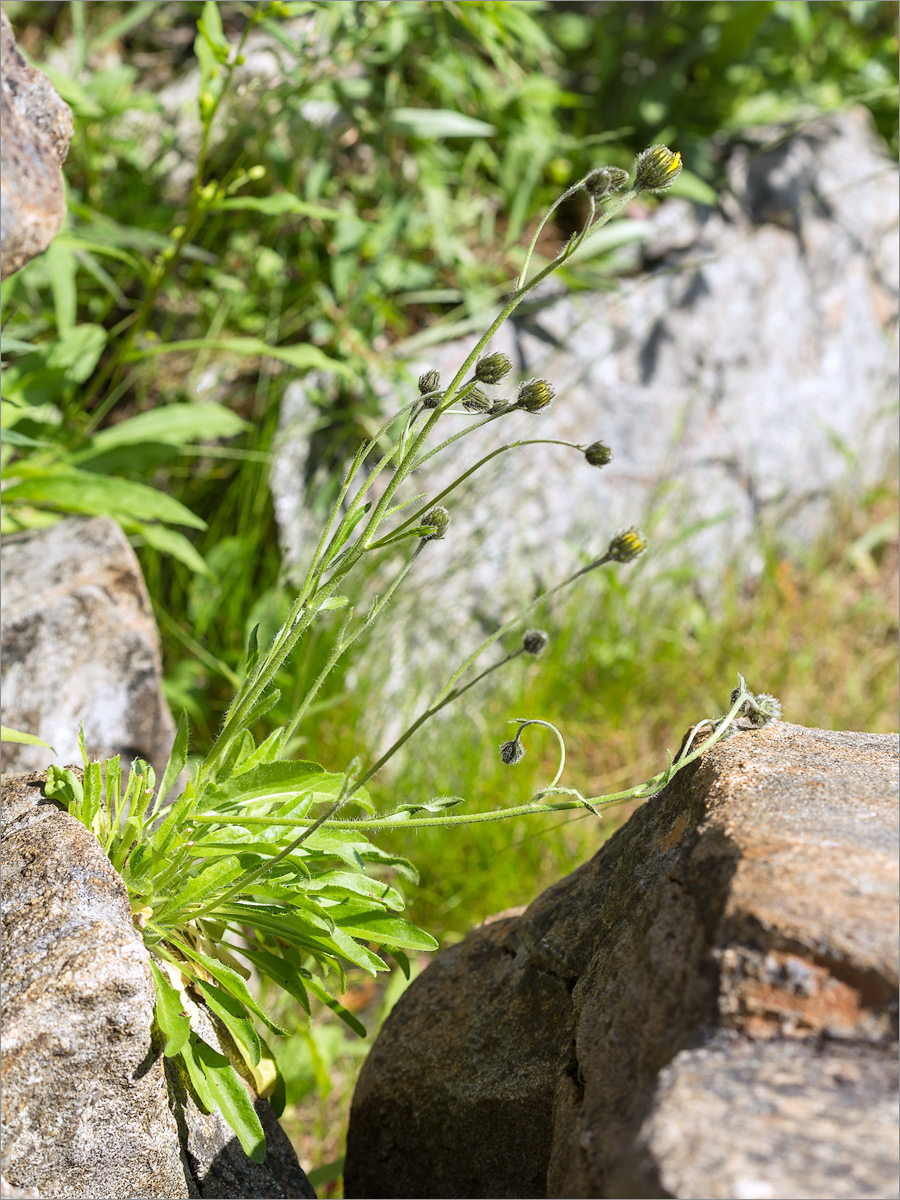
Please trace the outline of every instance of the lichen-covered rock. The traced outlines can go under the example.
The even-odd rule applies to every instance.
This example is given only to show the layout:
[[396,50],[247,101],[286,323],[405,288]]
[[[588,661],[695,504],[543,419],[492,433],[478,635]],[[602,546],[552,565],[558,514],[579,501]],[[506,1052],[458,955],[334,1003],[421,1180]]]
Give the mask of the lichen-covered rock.
[[[92,834],[43,796],[44,773],[3,777],[2,814],[3,1029],[2,1166],[5,1194],[81,1200],[196,1197],[224,1200],[275,1197],[316,1197],[270,1105],[249,1090],[266,1135],[267,1153],[263,1165],[251,1162],[219,1112],[205,1113],[197,1104],[185,1076],[173,1060],[164,1060],[152,1024],[155,995],[148,953],[134,927],[126,889]],[[203,1012],[201,1035],[227,1054],[234,1050]]]
[[592,860],[545,892],[523,914],[480,928],[436,959],[403,996],[376,1041],[359,1079],[351,1113],[345,1179],[347,1196],[760,1197],[889,1197],[897,1195],[896,1032],[898,964],[897,738],[776,726],[740,733],[713,749],[639,810]]
[[0,185],[0,273],[3,279],[21,268],[34,256],[44,251],[60,228],[65,212],[63,182],[60,168],[66,157],[73,130],[72,112],[42,72],[29,65],[18,50],[10,24],[5,14],[0,12]]
[[119,525],[109,518],[70,518],[51,527],[5,538],[0,554],[3,600],[0,634],[2,638],[2,722],[6,725],[40,737],[54,747],[56,753],[34,746],[6,743],[2,746],[3,771],[41,770],[52,762],[81,762],[76,733],[83,719],[87,749],[93,757],[145,758],[160,772],[164,767],[174,738],[174,722],[162,692],[162,670],[158,632],[138,560]]
[[89,830],[42,796],[42,774],[3,779],[2,820],[2,1066],[3,1176],[19,1190],[36,1189],[42,1197],[95,1200],[99,1197],[186,1197],[194,1194],[181,1158],[177,1127],[170,1109],[161,1053],[151,1034],[155,990],[147,952],[135,931],[125,886]]

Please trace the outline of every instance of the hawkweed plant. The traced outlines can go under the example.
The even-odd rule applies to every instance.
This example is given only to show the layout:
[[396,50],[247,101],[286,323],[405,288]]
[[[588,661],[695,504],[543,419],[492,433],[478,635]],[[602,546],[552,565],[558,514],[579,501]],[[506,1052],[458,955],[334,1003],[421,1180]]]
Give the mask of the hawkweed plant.
[[[156,1017],[167,1057],[180,1060],[197,1099],[208,1110],[219,1107],[250,1157],[260,1162],[266,1153],[263,1130],[232,1062],[198,1033],[197,1004],[202,1001],[237,1063],[280,1113],[285,1089],[264,1035],[284,1032],[259,1005],[247,983],[253,970],[282,989],[309,1012],[311,993],[363,1036],[366,1031],[336,998],[344,989],[346,963],[374,973],[385,970],[385,952],[409,973],[408,952],[436,949],[434,939],[402,917],[403,897],[390,881],[392,874],[416,883],[413,864],[375,845],[369,837],[399,827],[451,826],[556,810],[585,808],[598,817],[605,805],[651,796],[727,732],[741,714],[757,726],[780,715],[777,700],[751,694],[741,678],[724,717],[699,722],[676,756],[653,778],[614,795],[587,797],[561,782],[566,759],[563,736],[549,721],[516,717],[517,733],[499,747],[503,761],[512,766],[524,757],[523,733],[535,726],[552,730],[560,746],[559,770],[524,806],[452,814],[463,798],[442,796],[376,813],[365,786],[426,721],[519,655],[540,655],[549,640],[543,630],[526,629],[518,648],[477,669],[485,653],[547,599],[608,563],[629,563],[645,552],[645,538],[634,528],[613,534],[603,551],[507,621],[458,667],[431,703],[375,762],[353,759],[342,772],[283,757],[314,698],[337,662],[376,621],[421,556],[437,554],[452,517],[447,503],[460,484],[497,455],[544,443],[569,446],[591,466],[603,468],[612,455],[603,441],[583,445],[536,437],[513,440],[481,457],[440,493],[401,498],[401,487],[447,447],[517,410],[539,417],[553,402],[553,389],[545,379],[524,380],[508,399],[494,400],[483,389],[504,383],[513,366],[503,354],[486,352],[491,338],[526,296],[637,195],[669,187],[681,169],[680,156],[656,145],[638,156],[633,183],[619,168],[599,167],[563,193],[545,215],[529,245],[515,290],[447,385],[433,369],[420,376],[416,393],[358,451],[350,464],[286,621],[264,651],[251,633],[244,675],[211,748],[171,803],[167,799],[182,777],[188,760],[188,726],[182,713],[169,763],[159,781],[146,763],[135,762],[124,781],[120,760],[85,761],[83,777],[71,769],[49,768],[47,790],[93,831],[127,886],[134,918],[150,954],[157,992]],[[325,665],[289,722],[257,744],[253,731],[260,716],[276,704],[276,674],[315,623],[334,609],[344,613]],[[588,219],[553,260],[529,276],[537,238],[557,207],[581,188],[588,194]],[[365,613],[357,618],[342,589],[363,559],[389,547],[401,564]],[[443,438],[431,436],[451,413],[465,419]]]

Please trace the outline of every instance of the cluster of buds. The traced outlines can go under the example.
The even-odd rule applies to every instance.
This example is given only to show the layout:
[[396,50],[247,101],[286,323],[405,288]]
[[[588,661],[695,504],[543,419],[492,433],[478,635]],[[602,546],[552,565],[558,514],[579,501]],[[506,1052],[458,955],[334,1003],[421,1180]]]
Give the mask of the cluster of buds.
[[462,408],[469,412],[486,414],[490,412],[492,408],[492,401],[479,387],[475,386],[462,402]]

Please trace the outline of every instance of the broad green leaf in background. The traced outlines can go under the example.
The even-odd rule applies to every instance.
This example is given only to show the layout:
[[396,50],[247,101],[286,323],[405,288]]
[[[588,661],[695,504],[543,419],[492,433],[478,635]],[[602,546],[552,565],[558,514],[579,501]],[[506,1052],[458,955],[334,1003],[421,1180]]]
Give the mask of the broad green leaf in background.
[[398,108],[389,114],[389,124],[400,132],[422,138],[475,137],[489,137],[497,133],[496,126],[452,110],[421,108]]
[[0,726],[0,741],[40,746],[55,752],[54,748],[46,742],[35,736],[4,726]]
[[94,515],[107,515],[149,521],[161,520],[204,530],[207,524],[172,496],[141,483],[92,473],[61,465],[45,468],[16,463],[11,473],[21,478],[2,492],[3,503],[18,501],[59,510]]
[[344,211],[305,201],[290,193],[281,192],[273,195],[262,197],[238,197],[221,200],[212,206],[212,211],[227,210],[237,211],[242,210],[255,211],[269,216],[290,214],[323,220],[352,220],[362,225],[361,219]]
[[248,428],[248,423],[224,406],[213,403],[172,403],[137,415],[103,430],[93,436],[90,448],[73,455],[72,461],[76,462],[124,445],[152,441],[180,446],[196,441],[233,437]]
[[269,357],[286,363],[300,370],[332,371],[345,377],[355,379],[357,375],[349,365],[327,355],[315,345],[303,344],[288,346],[271,346],[261,339],[252,337],[232,337],[220,339],[210,338],[187,339],[182,341],[156,344],[142,347],[131,352],[130,359],[140,359],[164,354],[200,349],[210,349],[255,357]]

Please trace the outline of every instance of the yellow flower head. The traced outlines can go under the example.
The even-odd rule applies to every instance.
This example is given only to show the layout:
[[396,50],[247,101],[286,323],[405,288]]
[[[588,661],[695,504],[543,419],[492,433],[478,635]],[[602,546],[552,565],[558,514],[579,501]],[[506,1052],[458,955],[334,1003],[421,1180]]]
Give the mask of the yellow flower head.
[[652,191],[662,191],[671,186],[681,172],[683,166],[680,152],[673,152],[663,145],[657,144],[641,152],[635,160],[635,188],[639,190]]
[[643,534],[634,527],[617,534],[610,541],[607,552],[607,560],[616,562],[627,563],[639,557],[647,549],[647,541]]

